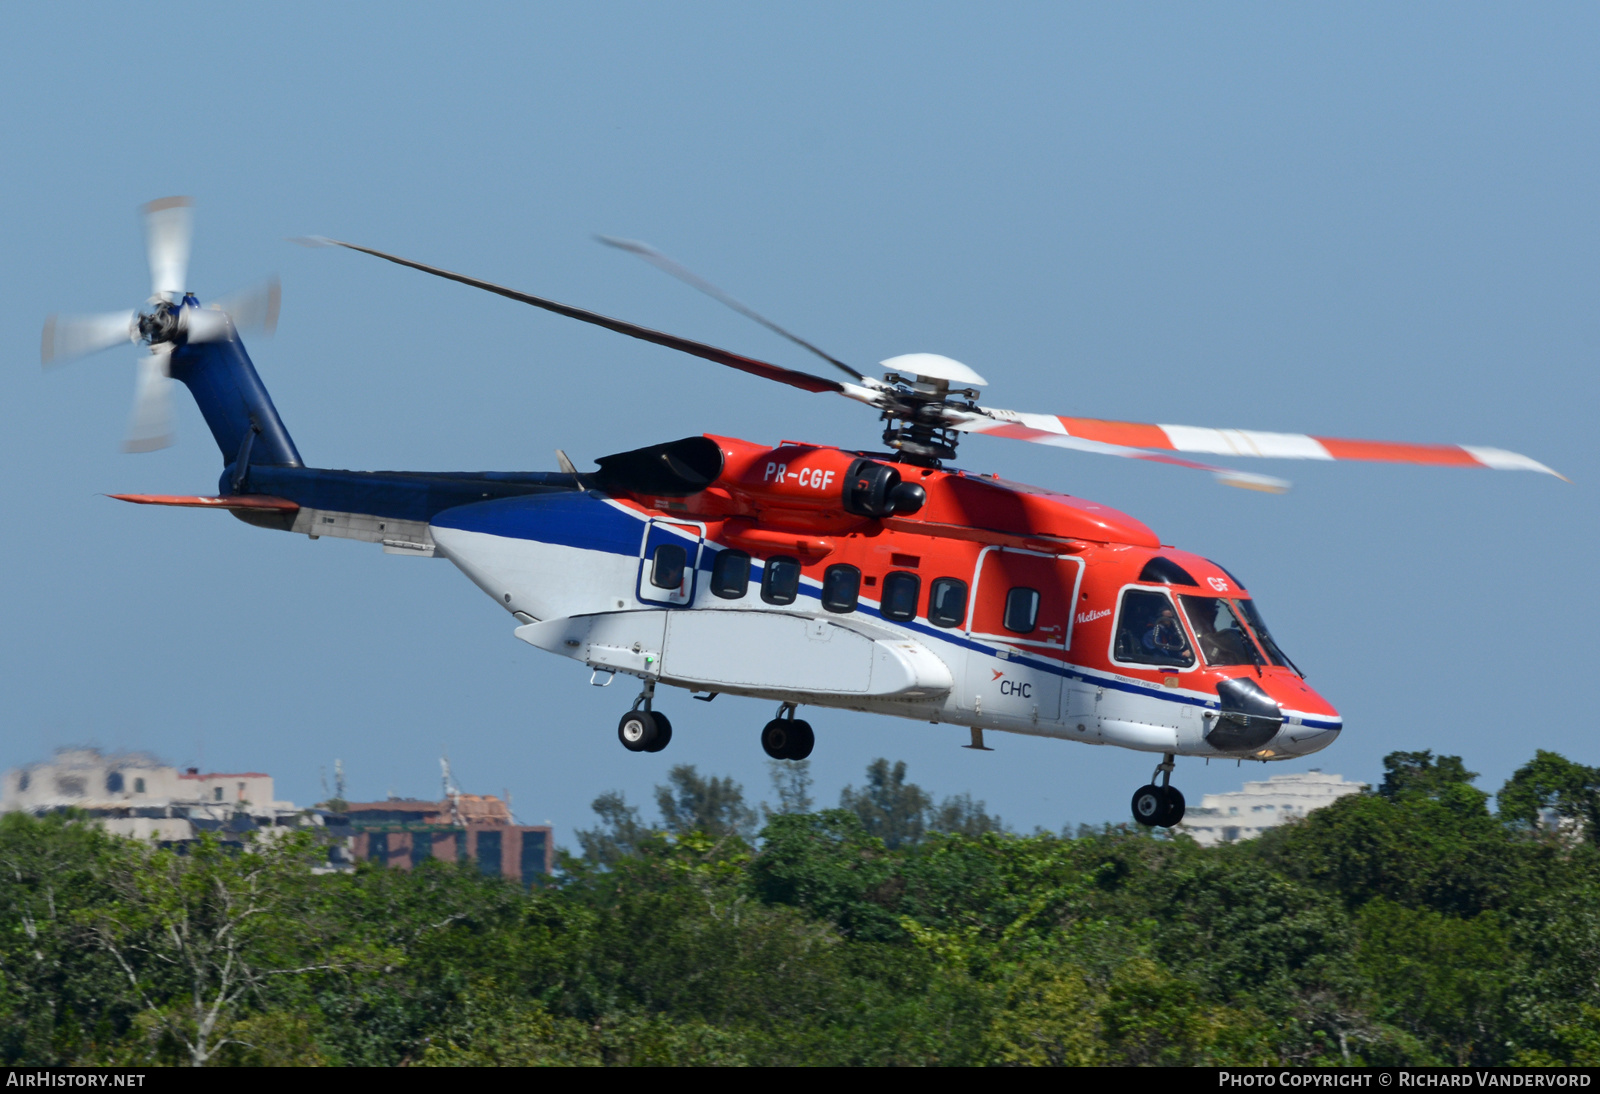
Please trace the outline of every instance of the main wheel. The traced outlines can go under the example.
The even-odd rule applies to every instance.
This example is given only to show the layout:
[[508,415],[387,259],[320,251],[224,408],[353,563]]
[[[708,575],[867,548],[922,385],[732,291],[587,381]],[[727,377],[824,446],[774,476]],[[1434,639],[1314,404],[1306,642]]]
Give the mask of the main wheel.
[[628,751],[639,752],[649,750],[658,738],[658,725],[656,716],[651,712],[642,710],[633,710],[624,715],[619,724],[618,731],[619,740]]
[[801,720],[795,720],[789,723],[790,742],[784,758],[797,761],[808,758],[814,747],[815,741],[814,732],[808,722]]
[[1162,789],[1165,800],[1162,816],[1156,823],[1160,826],[1170,828],[1175,826],[1184,818],[1186,806],[1184,797],[1176,787],[1168,786]]
[[1135,792],[1131,801],[1133,815],[1136,822],[1145,826],[1156,826],[1165,823],[1163,819],[1166,811],[1166,796],[1161,788],[1154,785],[1145,785]]
[[657,731],[655,740],[643,750],[652,753],[659,752],[666,748],[672,738],[672,727],[670,721],[663,713],[653,710],[651,714],[656,724]]
[[786,759],[795,739],[792,728],[796,723],[783,719],[774,719],[765,725],[761,733],[761,744],[767,755],[774,759]]

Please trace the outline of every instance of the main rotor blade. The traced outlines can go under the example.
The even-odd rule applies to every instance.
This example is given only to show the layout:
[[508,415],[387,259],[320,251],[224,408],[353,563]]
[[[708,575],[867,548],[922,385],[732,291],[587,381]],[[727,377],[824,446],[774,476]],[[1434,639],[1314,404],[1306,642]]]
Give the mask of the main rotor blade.
[[192,198],[176,196],[153,201],[143,206],[146,222],[147,246],[152,283],[152,295],[176,303],[187,290],[187,266],[190,253]]
[[347,242],[323,238],[298,241],[314,246],[332,245],[354,250],[439,277],[484,290],[558,314],[718,363],[745,372],[807,391],[849,394],[842,383],[796,370],[785,368],[670,334],[521,292],[485,281]]
[[1543,464],[1519,453],[1481,446],[1420,444],[1344,439],[1311,435],[1111,421],[984,409],[954,428],[1065,446],[1050,438],[1066,438],[1134,449],[1237,457],[1360,461],[1534,471],[1566,478]]
[[1284,493],[1291,487],[1291,482],[1274,477],[1214,466],[1138,447],[1070,435],[1061,431],[1038,427],[1031,420],[1048,416],[1020,415],[1005,411],[989,412],[1029,419],[1028,423],[990,418],[977,414],[966,414],[950,423],[950,427],[959,431],[1027,441],[1072,450],[1160,463],[1208,472],[1225,485],[1271,493]]
[[146,452],[166,447],[172,443],[174,430],[174,416],[169,367],[172,343],[162,343],[150,348],[150,352],[139,361],[134,403],[124,450],[130,452]]
[[774,323],[649,245],[642,242],[600,235],[595,238],[603,244],[635,254],[660,269],[829,363],[848,374],[853,380],[862,381],[867,378],[857,370],[804,339]]
[[41,360],[43,365],[49,366],[120,344],[137,340],[137,311],[128,310],[89,316],[70,316],[52,315],[48,317],[42,333]]

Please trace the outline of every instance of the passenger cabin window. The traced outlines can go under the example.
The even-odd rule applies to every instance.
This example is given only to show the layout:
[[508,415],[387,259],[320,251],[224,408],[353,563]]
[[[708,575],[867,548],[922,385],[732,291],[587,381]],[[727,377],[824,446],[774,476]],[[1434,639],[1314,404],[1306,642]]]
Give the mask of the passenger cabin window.
[[1130,589],[1124,592],[1114,643],[1114,652],[1117,660],[1130,663],[1172,667],[1188,667],[1194,665],[1194,656],[1183,628],[1167,595],[1153,590]]
[[1249,599],[1233,600],[1251,630],[1253,630],[1264,651],[1274,664],[1289,668],[1298,674],[1303,675],[1294,664],[1281,650],[1267,630],[1254,601]]
[[138,794],[142,794],[146,791],[144,778],[135,778],[134,783],[134,793]]
[[684,547],[676,544],[661,544],[654,552],[651,576],[651,584],[658,588],[676,590],[682,586],[687,559],[687,553]]
[[968,588],[966,582],[954,578],[943,577],[933,580],[930,589],[928,620],[936,626],[947,628],[960,626],[965,622]]
[[776,556],[766,560],[762,581],[761,596],[765,602],[777,605],[786,605],[794,602],[797,596],[802,567],[796,558],[785,556]]
[[1207,664],[1213,666],[1253,665],[1261,663],[1260,656],[1232,607],[1232,602],[1221,598],[1187,595],[1181,595],[1180,599],[1195,635],[1195,639]]
[[725,599],[740,599],[747,594],[749,582],[751,556],[745,552],[731,549],[719,553],[714,561],[711,579],[711,590],[715,596]]
[[915,574],[904,571],[893,571],[884,576],[882,597],[880,603],[880,612],[885,618],[898,621],[909,621],[915,619],[920,592],[920,578]]
[[1009,590],[1006,598],[1003,619],[1003,625],[1006,630],[1021,634],[1031,633],[1037,625],[1041,595],[1038,590],[1026,587],[1017,587]]
[[824,574],[821,597],[823,606],[828,612],[849,613],[857,609],[862,572],[855,566],[843,564],[828,566]]

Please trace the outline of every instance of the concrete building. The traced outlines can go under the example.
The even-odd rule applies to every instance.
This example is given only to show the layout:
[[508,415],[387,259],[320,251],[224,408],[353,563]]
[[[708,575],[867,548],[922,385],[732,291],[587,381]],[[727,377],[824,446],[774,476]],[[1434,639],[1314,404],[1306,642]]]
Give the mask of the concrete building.
[[1246,782],[1241,790],[1204,796],[1198,808],[1191,807],[1178,828],[1205,846],[1252,838],[1273,827],[1301,817],[1344,796],[1364,791],[1368,784],[1346,781],[1341,776],[1314,770],[1307,773],[1275,775],[1264,781]]
[[51,760],[8,770],[0,780],[0,812],[25,811],[37,816],[69,809],[82,810],[112,834],[171,843],[192,840],[205,830],[236,838],[246,832],[323,825],[325,817],[314,810],[298,810],[292,802],[275,800],[272,776],[258,772],[200,772],[196,767],[181,771],[143,752],[104,753],[91,747],[58,749]]
[[551,827],[515,825],[508,803],[495,796],[451,793],[442,801],[393,798],[376,802],[347,803],[342,814],[349,824],[351,854],[354,859],[375,861],[406,870],[430,859],[451,862],[473,860],[483,874],[504,876],[530,884],[538,876],[551,874],[555,865]]

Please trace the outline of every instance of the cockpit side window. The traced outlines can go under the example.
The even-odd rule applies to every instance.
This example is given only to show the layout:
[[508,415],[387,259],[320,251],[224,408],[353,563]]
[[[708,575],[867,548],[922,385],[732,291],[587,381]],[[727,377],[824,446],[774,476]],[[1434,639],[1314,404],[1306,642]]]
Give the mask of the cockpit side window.
[[1166,593],[1151,590],[1129,589],[1124,592],[1114,643],[1114,652],[1117,660],[1131,663],[1175,667],[1190,667],[1196,662],[1183,627]]
[[1255,665],[1261,663],[1260,655],[1232,607],[1232,602],[1221,598],[1190,595],[1180,595],[1180,599],[1195,635],[1196,641],[1207,664],[1213,666]]
[[1281,650],[1268,631],[1253,600],[1237,600],[1232,602],[1237,605],[1249,626],[1259,640],[1261,646],[1273,663],[1290,669],[1303,676],[1299,669]]

